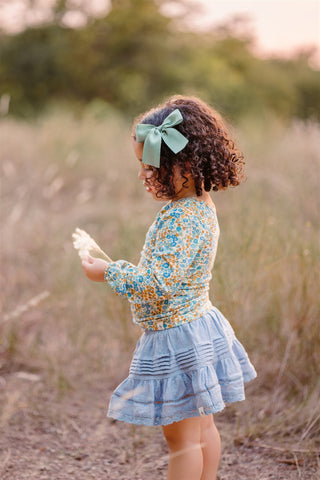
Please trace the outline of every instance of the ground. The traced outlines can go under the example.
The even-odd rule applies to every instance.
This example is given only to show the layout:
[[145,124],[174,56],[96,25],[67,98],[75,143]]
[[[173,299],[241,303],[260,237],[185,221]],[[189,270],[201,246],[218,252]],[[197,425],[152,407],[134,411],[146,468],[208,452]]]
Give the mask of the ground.
[[[114,385],[106,385],[104,379],[97,377],[85,385],[79,380],[79,388],[68,391],[59,396],[35,375],[17,372],[1,377],[1,425],[2,433],[0,439],[0,479],[5,480],[64,480],[68,479],[83,480],[165,480],[168,453],[160,428],[137,427],[106,418],[106,404]],[[315,480],[319,478],[319,458],[315,455],[299,449],[293,451],[288,443],[287,449],[274,443],[266,444],[258,439],[239,438],[234,435],[235,427],[233,418],[226,411],[215,417],[222,437],[223,452],[219,470],[219,480],[266,480],[271,479],[282,480]]]

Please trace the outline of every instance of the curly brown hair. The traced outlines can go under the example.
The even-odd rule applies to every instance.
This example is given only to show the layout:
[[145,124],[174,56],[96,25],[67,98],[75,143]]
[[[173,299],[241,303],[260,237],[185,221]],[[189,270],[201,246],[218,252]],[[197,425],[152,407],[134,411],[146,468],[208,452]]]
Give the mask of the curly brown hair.
[[163,141],[161,147],[160,169],[153,167],[154,172],[151,179],[151,183],[156,183],[158,197],[174,198],[176,194],[173,180],[175,165],[180,171],[181,176],[185,179],[183,187],[189,182],[185,174],[190,172],[194,182],[197,196],[201,196],[203,187],[205,191],[225,189],[230,186],[237,186],[244,178],[244,162],[242,153],[237,149],[219,113],[214,110],[201,100],[195,97],[177,96],[171,97],[164,103],[150,110],[136,118],[133,127],[133,134],[135,138],[135,128],[138,123],[151,124],[157,126],[161,125],[165,118],[178,107],[183,117],[183,122],[175,127],[189,140],[185,148],[175,155]]

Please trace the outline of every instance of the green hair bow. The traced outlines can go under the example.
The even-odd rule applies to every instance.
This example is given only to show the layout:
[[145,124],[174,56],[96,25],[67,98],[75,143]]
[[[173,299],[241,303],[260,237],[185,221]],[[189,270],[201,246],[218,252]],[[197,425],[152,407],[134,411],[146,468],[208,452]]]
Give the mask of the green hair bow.
[[159,168],[160,166],[161,140],[163,140],[170,149],[175,153],[180,152],[186,145],[188,143],[188,139],[173,127],[183,122],[183,118],[179,109],[176,109],[168,115],[160,126],[156,126],[149,124],[137,124],[136,129],[136,138],[138,142],[144,142],[142,163]]

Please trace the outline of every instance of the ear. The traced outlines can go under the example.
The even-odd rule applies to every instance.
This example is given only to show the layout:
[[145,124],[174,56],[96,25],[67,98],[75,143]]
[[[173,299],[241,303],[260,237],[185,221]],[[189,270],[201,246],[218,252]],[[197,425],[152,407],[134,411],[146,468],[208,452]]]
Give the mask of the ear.
[[186,162],[185,166],[186,170],[185,176],[189,177],[187,178],[191,177],[191,162]]
[[[185,165],[185,173],[183,173],[183,176],[188,178],[189,179],[193,178],[192,177],[191,168],[191,163],[189,162],[188,161]],[[173,170],[174,174],[180,176],[182,175],[181,170],[182,169],[178,166],[176,164],[173,168]]]

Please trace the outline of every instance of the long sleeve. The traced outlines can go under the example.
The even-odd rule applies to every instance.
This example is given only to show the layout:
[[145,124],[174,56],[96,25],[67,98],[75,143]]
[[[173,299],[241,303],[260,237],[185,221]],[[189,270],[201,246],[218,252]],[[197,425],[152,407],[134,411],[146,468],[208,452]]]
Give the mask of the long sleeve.
[[164,212],[155,223],[155,237],[152,247],[144,248],[142,254],[146,256],[136,266],[124,260],[120,260],[110,263],[107,267],[105,273],[105,279],[118,295],[125,296],[132,302],[145,302],[157,297],[171,296],[179,287],[185,276],[186,272],[194,260],[204,238],[202,226],[198,219],[189,210],[178,208]]

